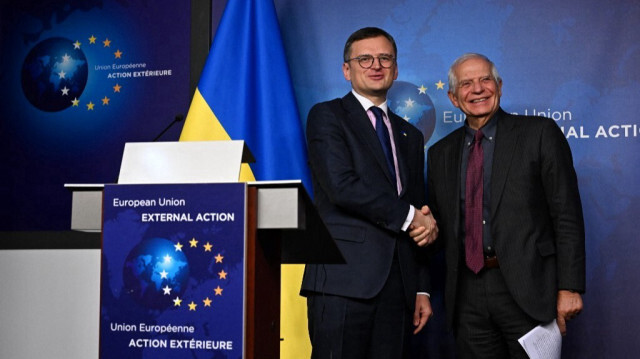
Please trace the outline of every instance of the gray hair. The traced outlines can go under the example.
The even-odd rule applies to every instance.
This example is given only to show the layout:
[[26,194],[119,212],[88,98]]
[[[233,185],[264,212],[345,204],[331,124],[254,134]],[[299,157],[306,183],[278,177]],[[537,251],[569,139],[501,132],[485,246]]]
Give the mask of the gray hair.
[[455,70],[457,67],[466,61],[472,59],[480,59],[486,61],[490,66],[492,76],[497,85],[502,82],[502,80],[495,65],[489,58],[484,55],[476,53],[466,53],[456,59],[453,63],[449,69],[448,74],[448,84],[450,92],[455,93],[458,83],[458,78],[456,77]]

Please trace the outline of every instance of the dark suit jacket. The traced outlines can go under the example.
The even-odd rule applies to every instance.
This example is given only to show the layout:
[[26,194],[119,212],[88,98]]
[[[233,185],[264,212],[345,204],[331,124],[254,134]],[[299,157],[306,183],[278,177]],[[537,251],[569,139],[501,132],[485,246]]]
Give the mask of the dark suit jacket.
[[[491,183],[491,231],[500,268],[512,296],[522,309],[536,320],[547,322],[556,317],[556,298],[559,288],[583,292],[585,288],[585,264],[584,227],[581,203],[570,149],[564,136],[552,119],[510,115],[500,109],[497,115],[497,126]],[[429,203],[440,229],[438,241],[446,249],[446,280],[445,299],[449,326],[453,322],[459,271],[465,266],[463,250],[463,223],[461,223],[460,178],[461,159],[465,133],[461,127],[433,145],[428,152],[428,169],[427,174]]]
[[306,131],[310,166],[313,180],[314,200],[319,213],[346,260],[346,264],[316,265],[306,265],[301,292],[304,296],[309,292],[325,293],[356,298],[372,298],[381,290],[389,273],[396,246],[409,308],[414,307],[416,292],[429,290],[424,256],[419,256],[420,250],[401,228],[409,212],[410,203],[419,208],[425,203],[424,186],[424,156],[423,135],[415,127],[389,111],[389,116],[392,126],[403,192],[398,196],[396,185],[391,179],[380,142],[366,112],[353,94],[349,93],[345,97],[316,105],[310,110]]

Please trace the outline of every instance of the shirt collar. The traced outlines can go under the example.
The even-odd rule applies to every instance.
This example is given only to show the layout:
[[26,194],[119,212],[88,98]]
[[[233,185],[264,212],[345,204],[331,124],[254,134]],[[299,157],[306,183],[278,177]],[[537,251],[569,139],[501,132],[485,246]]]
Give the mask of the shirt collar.
[[[497,125],[497,111],[488,122],[481,128],[484,138],[490,141],[494,141],[496,133]],[[464,125],[465,129],[465,136],[469,144],[471,140],[475,136],[476,130],[470,128],[466,120]]]
[[[367,110],[371,107],[376,105],[371,101],[365,97],[359,94],[354,90],[352,88],[352,92],[356,98],[360,103],[366,111]],[[385,100],[386,101],[376,107],[380,107],[388,118],[388,110],[387,101]]]

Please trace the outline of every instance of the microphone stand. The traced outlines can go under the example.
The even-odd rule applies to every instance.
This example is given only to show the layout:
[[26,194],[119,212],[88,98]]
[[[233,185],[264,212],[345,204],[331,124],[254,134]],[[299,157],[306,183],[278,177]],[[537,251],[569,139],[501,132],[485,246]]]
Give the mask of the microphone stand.
[[151,141],[154,142],[155,142],[167,131],[176,123],[178,122],[182,122],[184,120],[184,116],[181,114],[177,114],[179,115],[176,115],[173,121],[157,136]]

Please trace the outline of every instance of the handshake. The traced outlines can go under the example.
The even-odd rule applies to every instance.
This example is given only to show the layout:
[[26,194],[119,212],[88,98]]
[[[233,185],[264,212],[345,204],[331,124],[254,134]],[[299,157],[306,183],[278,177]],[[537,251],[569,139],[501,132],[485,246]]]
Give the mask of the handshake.
[[437,224],[429,208],[425,205],[419,211],[416,207],[413,220],[412,221],[408,228],[409,234],[410,236],[418,246],[423,247],[433,243],[436,239],[438,235],[438,229]]

